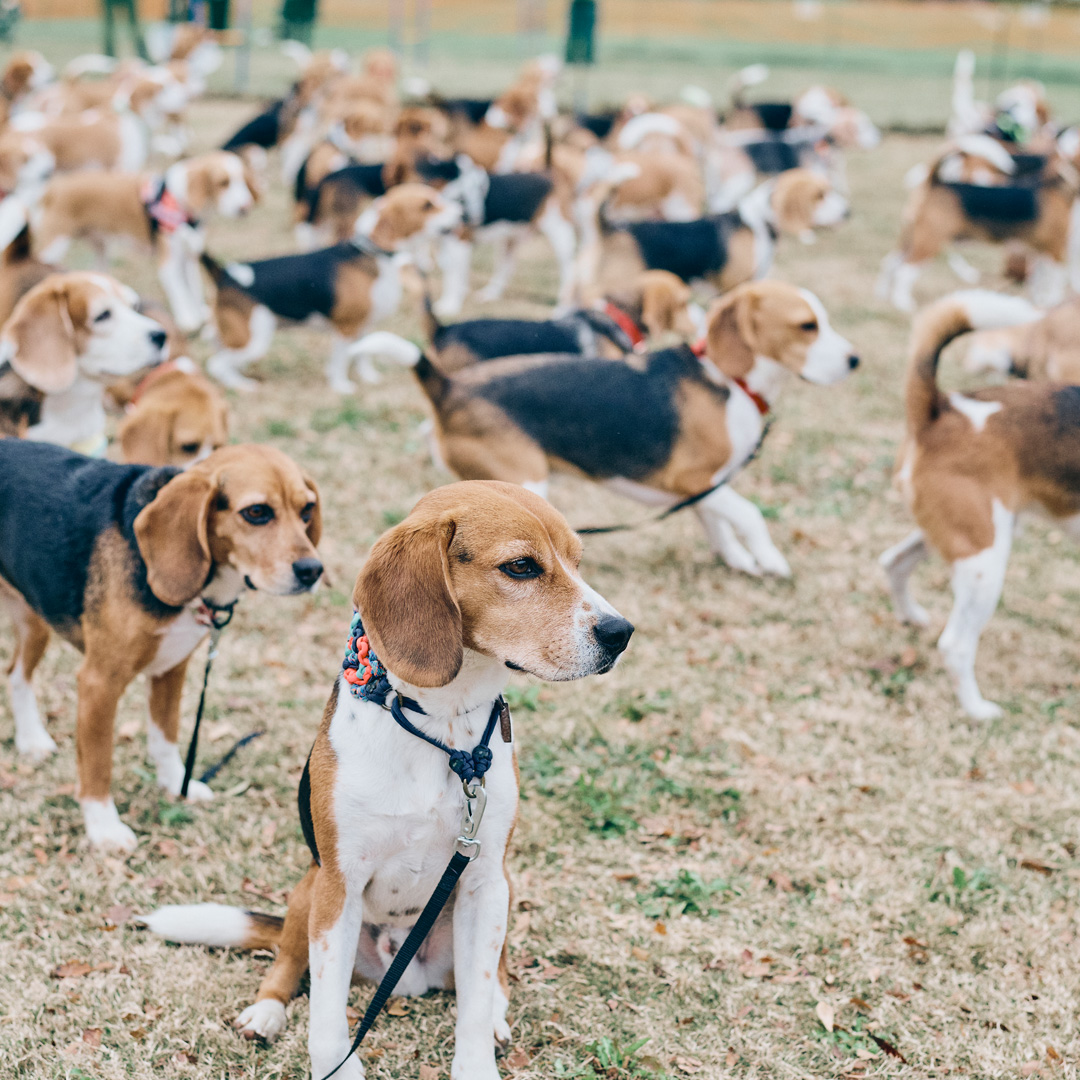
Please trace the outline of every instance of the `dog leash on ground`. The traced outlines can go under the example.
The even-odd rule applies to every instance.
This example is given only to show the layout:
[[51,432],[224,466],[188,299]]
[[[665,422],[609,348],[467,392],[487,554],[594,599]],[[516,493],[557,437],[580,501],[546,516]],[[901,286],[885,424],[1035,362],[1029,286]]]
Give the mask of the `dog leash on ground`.
[[730,484],[740,472],[748,466],[760,453],[763,444],[772,426],[771,416],[765,423],[760,437],[752,453],[729,475],[717,483],[702,491],[681,500],[658,515],[635,522],[605,526],[581,528],[575,530],[580,535],[598,535],[629,531],[663,521],[678,512],[696,504],[721,488]]
[[[480,741],[471,752],[450,747],[419,729],[404,716],[403,708],[425,715],[419,703],[394,691],[387,677],[386,670],[371,649],[369,640],[364,632],[360,616],[357,612],[352,621],[342,673],[351,693],[359,699],[373,702],[386,709],[401,728],[447,754],[451,771],[461,778],[465,799],[459,835],[456,839],[454,852],[437,886],[379,984],[361,1020],[349,1051],[340,1063],[321,1079],[328,1080],[341,1069],[357,1050],[388,1000],[405,970],[423,943],[446,904],[464,870],[479,853],[481,845],[476,836],[488,802],[483,779],[493,759],[489,743],[498,722],[503,742],[511,742],[512,736],[509,708],[501,694],[494,702]],[[303,801],[304,782],[302,777],[300,797]]]

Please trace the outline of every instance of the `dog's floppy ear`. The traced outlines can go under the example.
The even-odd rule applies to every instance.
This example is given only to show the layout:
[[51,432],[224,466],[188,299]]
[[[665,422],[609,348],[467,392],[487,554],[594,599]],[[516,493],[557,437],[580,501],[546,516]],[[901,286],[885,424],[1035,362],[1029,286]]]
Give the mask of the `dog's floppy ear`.
[[318,486],[312,477],[306,472],[302,472],[302,476],[305,483],[315,495],[314,504],[314,510],[311,518],[307,524],[306,533],[312,545],[317,548],[322,535],[322,507],[321,496]]
[[117,436],[121,449],[121,458],[124,463],[162,466],[168,464],[170,422],[167,414],[161,409],[142,406],[126,416],[118,428]]
[[56,393],[68,389],[75,381],[77,373],[75,332],[65,287],[47,279],[21,299],[4,326],[0,342],[0,362],[8,361],[17,374],[31,386],[45,393]]
[[462,616],[449,579],[448,550],[456,529],[453,521],[444,516],[415,520],[407,519],[377,541],[358,577],[352,597],[374,650],[389,670],[417,687],[439,687],[447,684],[458,674],[463,660]]
[[802,170],[792,170],[777,179],[772,199],[777,226],[781,232],[798,235],[811,231],[813,227],[813,217],[816,206],[823,194],[822,186],[818,179]]
[[135,517],[134,530],[139,549],[147,567],[147,579],[151,590],[163,603],[179,607],[193,600],[204,586],[212,566],[208,535],[208,518],[218,489],[215,480],[202,471],[189,470],[176,475],[161,488],[154,499]]
[[728,378],[745,378],[753,367],[755,356],[754,343],[756,339],[754,316],[756,305],[756,296],[751,287],[744,286],[721,298],[710,311],[707,322],[706,355]]
[[372,243],[385,250],[389,251],[395,249],[404,230],[402,207],[392,199],[382,203],[378,211],[378,215],[370,236]]

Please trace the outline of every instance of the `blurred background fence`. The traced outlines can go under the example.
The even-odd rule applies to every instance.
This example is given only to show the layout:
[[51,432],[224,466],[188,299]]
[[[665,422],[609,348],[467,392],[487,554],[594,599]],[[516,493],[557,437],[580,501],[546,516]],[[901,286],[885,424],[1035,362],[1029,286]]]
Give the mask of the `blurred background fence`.
[[[957,49],[971,47],[979,57],[977,89],[988,96],[1017,77],[1043,79],[1060,116],[1080,120],[1080,2],[1018,2],[982,0],[599,0],[597,66],[578,78],[594,105],[619,100],[632,88],[663,98],[673,96],[687,83],[703,86],[723,105],[727,78],[741,65],[764,60],[774,73],[758,95],[780,97],[821,80],[847,91],[884,125],[924,129],[940,128],[947,116],[951,72]],[[425,74],[448,92],[480,95],[499,89],[526,56],[563,49],[568,0],[320,0],[315,44],[357,50],[388,43],[400,52],[406,72]],[[58,59],[97,47],[100,36],[94,23],[102,0],[22,0],[24,20],[16,32],[16,43],[38,47]],[[254,26],[250,81],[245,88],[255,94],[278,93],[292,73],[269,41],[281,0],[232,0],[233,23]],[[140,0],[139,10],[147,21],[164,17],[167,0]],[[236,86],[232,57],[216,80],[222,91]]]

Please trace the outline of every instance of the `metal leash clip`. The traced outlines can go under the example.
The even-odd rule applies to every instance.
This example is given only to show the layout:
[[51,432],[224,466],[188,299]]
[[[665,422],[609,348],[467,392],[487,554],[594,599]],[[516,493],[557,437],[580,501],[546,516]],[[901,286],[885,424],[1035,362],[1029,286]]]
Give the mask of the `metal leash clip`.
[[461,826],[461,831],[456,841],[455,850],[471,859],[480,853],[481,846],[476,836],[486,808],[487,797],[483,779],[471,783],[462,782],[463,789],[466,797]]

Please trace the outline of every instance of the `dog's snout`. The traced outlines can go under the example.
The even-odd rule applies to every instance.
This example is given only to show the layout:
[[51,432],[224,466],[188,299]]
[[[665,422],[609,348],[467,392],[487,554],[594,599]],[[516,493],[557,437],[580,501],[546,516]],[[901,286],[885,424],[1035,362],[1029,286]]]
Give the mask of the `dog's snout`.
[[629,621],[619,616],[605,615],[598,620],[593,631],[595,638],[604,649],[610,651],[616,656],[624,651],[635,629]]
[[167,340],[167,334],[165,330],[161,329],[156,329],[149,332],[149,338],[153,346],[159,350],[165,347]]
[[860,359],[857,355],[851,354],[848,358],[848,363],[849,369],[853,370],[857,368],[860,363]]
[[309,588],[315,584],[323,573],[323,566],[320,560],[316,558],[308,557],[293,562],[292,567],[294,575],[300,584]]

